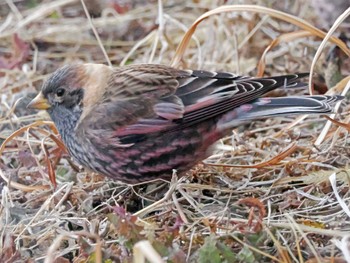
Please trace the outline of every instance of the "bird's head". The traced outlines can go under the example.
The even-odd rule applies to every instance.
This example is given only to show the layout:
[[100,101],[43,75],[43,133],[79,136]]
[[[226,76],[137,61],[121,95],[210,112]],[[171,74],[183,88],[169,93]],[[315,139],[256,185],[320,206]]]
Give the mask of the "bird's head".
[[103,79],[108,71],[109,71],[107,66],[100,64],[81,64],[79,65],[73,65],[65,66],[55,71],[44,83],[40,92],[27,106],[30,108],[45,110],[49,112],[58,108],[62,108],[71,109],[82,104],[87,97],[97,97],[99,92],[98,89],[103,89]]
[[102,96],[104,87],[110,73],[110,68],[101,64],[79,64],[77,65],[73,65],[65,66],[57,70],[45,81],[39,94],[29,103],[27,107],[36,109],[45,110],[49,113],[53,121],[57,124],[63,121],[64,118],[73,118],[77,121],[84,109],[92,107],[99,99]]

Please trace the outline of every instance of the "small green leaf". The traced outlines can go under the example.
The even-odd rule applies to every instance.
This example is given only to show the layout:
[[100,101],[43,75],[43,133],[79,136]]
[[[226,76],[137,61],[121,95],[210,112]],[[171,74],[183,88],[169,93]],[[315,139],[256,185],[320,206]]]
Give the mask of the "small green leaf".
[[28,8],[34,8],[38,6],[39,4],[37,0],[28,0],[24,2]]
[[58,12],[54,11],[55,12],[51,13],[49,17],[55,19],[61,18],[60,17],[60,16]]
[[205,241],[204,245],[199,249],[199,258],[198,262],[201,263],[218,263],[222,262],[219,249],[216,246],[217,241],[215,237],[216,236],[210,236],[206,238]]
[[217,245],[218,249],[220,250],[221,254],[226,261],[229,262],[237,262],[237,259],[235,254],[230,247],[226,246],[224,243],[218,242]]
[[265,241],[267,237],[266,236],[264,233],[265,232],[258,232],[260,233],[255,233],[247,235],[246,237],[249,241],[251,245],[255,246],[259,246],[261,243]]
[[246,246],[244,246],[238,254],[237,256],[240,262],[251,263],[257,262],[256,261],[255,257],[252,251]]

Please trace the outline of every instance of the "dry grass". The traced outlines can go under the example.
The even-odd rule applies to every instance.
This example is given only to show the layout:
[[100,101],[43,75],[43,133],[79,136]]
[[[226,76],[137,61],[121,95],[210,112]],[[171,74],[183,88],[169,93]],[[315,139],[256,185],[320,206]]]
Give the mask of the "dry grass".
[[[179,179],[174,175],[172,182],[157,182],[135,186],[119,184],[103,177],[81,171],[72,162],[56,138],[56,131],[48,121],[35,123],[40,120],[48,120],[46,114],[28,111],[25,107],[49,73],[63,65],[75,62],[107,63],[102,45],[111,63],[116,66],[133,63],[155,63],[170,64],[185,32],[200,15],[225,3],[230,5],[235,1],[163,1],[160,6],[156,1],[127,1],[123,7],[120,1],[102,1],[84,0],[92,17],[93,31],[80,1],[68,0],[45,1],[35,0],[7,0],[0,3],[0,142],[1,146],[0,175],[5,181],[1,181],[0,262],[69,262],[143,262],[144,258],[152,262],[344,262],[350,255],[347,246],[350,232],[349,189],[349,151],[348,125],[342,128],[332,125],[324,134],[324,138],[314,145],[327,120],[319,115],[306,118],[288,117],[259,121],[233,131],[231,136],[220,141],[213,156]],[[180,63],[180,67],[224,70],[254,76],[263,72],[267,75],[309,71],[321,39],[297,32],[300,28],[268,16],[245,12],[235,12],[212,16],[199,25]],[[327,45],[316,65],[316,71],[324,77],[314,76],[314,91],[323,93],[340,81],[343,75],[348,75],[349,63],[347,56],[337,50],[332,52],[337,56],[327,62],[326,57],[332,46]],[[277,2],[251,0],[244,4],[259,4],[290,12],[317,27],[319,20],[313,7],[303,1]],[[350,110],[346,101],[336,119],[348,123]],[[344,81],[331,91],[341,93],[348,81]],[[307,90],[291,90],[287,92],[304,94]],[[350,28],[344,25],[337,32],[344,32]],[[264,67],[259,62],[264,53]]]

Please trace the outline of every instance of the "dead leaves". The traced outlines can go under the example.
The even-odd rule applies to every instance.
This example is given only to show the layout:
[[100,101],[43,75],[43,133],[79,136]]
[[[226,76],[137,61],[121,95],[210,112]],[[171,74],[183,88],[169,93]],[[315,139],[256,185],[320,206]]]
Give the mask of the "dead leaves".
[[[246,199],[242,199],[237,203],[239,204],[248,206],[250,209],[249,215],[248,222],[247,226],[252,228],[253,233],[254,232],[258,232],[262,230],[262,224],[263,220],[266,215],[266,211],[264,206],[259,199],[255,198],[244,198]],[[254,210],[255,207],[258,211],[258,216],[255,216]],[[254,219],[256,219],[255,223],[254,224]]]
[[129,213],[122,207],[118,206],[113,208],[114,212],[108,215],[109,222],[111,223],[111,227],[109,231],[109,235],[114,236],[118,241],[119,251],[125,251],[126,253],[119,255],[120,260],[126,260],[129,262],[133,256],[130,251],[138,251],[136,256],[141,257],[144,252],[145,254],[144,246],[149,247],[149,253],[153,249],[153,254],[157,259],[156,254],[167,258],[173,262],[185,262],[185,256],[181,249],[176,248],[176,246],[173,246],[175,240],[181,239],[178,229],[179,222],[175,221],[174,227],[170,228],[166,226],[160,228],[152,225],[152,223],[143,223],[135,216]]
[[30,52],[30,45],[25,42],[15,33],[12,38],[12,52],[10,55],[0,54],[0,69],[13,69],[20,66],[20,65],[28,59]]
[[261,162],[256,164],[248,165],[235,165],[231,164],[213,163],[207,163],[208,165],[213,166],[229,167],[242,168],[254,168],[258,169],[261,168],[265,168],[277,165],[280,165],[281,161],[295,152],[298,148],[296,143],[292,143],[284,150],[276,156],[266,161]]
[[[57,164],[63,153],[67,153],[65,147],[57,136],[57,131],[55,127],[52,122],[44,121],[38,121],[23,127],[14,132],[4,140],[0,147],[0,156],[3,156],[6,146],[16,138],[25,133],[29,133],[34,130],[45,136],[41,141],[41,147],[44,153],[44,161],[46,164],[48,174],[51,182],[55,189],[56,185],[57,186],[55,178],[55,167],[52,163]],[[26,191],[31,191],[51,188],[47,185],[27,186],[13,181],[8,178],[3,171],[0,170],[0,175],[4,181],[12,187]],[[47,145],[45,143],[46,138],[49,138],[57,144],[57,148],[50,152]],[[21,154],[21,159],[25,162],[35,161],[34,156],[28,153],[25,155]],[[44,126],[46,125],[51,129],[51,133],[43,128],[39,128],[39,126]],[[53,157],[54,163],[49,159]],[[26,161],[24,157],[30,158]],[[29,144],[29,149],[33,150]],[[38,164],[35,160],[36,166]]]
[[10,234],[8,233],[2,236],[3,240],[1,242],[3,246],[0,252],[0,262],[13,262],[20,261],[20,253],[17,251],[14,240],[16,239]]

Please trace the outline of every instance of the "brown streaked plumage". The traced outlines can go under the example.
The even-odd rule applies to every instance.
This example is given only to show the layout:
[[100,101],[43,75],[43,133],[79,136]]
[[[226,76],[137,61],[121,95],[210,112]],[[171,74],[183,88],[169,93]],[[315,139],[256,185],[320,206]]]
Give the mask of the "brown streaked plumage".
[[234,75],[233,73],[187,70],[179,70],[166,66],[149,64],[112,68],[98,64],[81,64],[68,66],[56,70],[44,84],[41,93],[27,106],[47,110],[58,129],[69,152],[79,163],[99,173],[124,182],[133,183],[160,178],[169,179],[174,168],[181,174],[209,155],[210,146],[218,140],[229,133],[231,129],[247,121],[266,117],[290,114],[321,113],[329,113],[332,109],[331,104],[341,98],[337,96],[315,96],[272,98],[258,98],[264,94],[279,87],[293,85],[299,78],[308,74],[282,76],[267,78],[251,78]]

